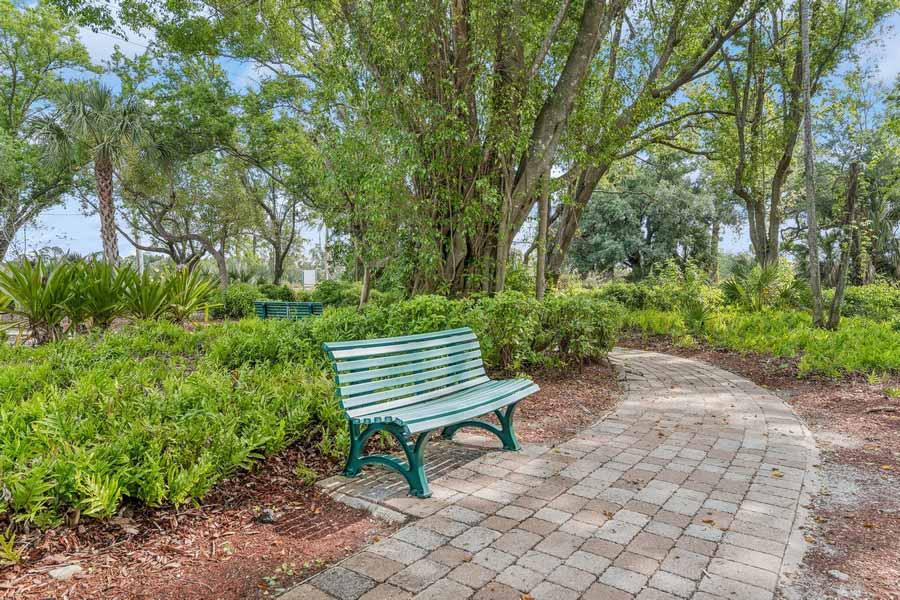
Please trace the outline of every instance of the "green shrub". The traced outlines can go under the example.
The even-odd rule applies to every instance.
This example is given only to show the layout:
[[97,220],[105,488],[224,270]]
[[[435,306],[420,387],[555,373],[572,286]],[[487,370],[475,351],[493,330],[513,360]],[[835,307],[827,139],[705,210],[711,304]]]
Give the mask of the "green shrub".
[[[845,291],[844,300],[841,309],[842,315],[863,317],[882,321],[889,320],[900,314],[900,287],[884,283],[877,283],[863,286],[848,286]],[[826,302],[830,304],[835,290],[827,290],[824,295]]]
[[646,307],[648,300],[649,290],[646,285],[639,283],[632,283],[620,281],[613,281],[605,284],[598,288],[595,293],[598,298],[604,299],[616,302],[630,309],[642,309]]
[[480,299],[473,310],[470,323],[480,339],[485,361],[489,365],[505,370],[518,370],[532,358],[535,339],[540,322],[541,304],[535,299],[521,292],[509,291]]
[[544,302],[541,315],[540,332],[537,336],[536,350],[556,352],[562,361],[568,363],[573,362],[580,363],[601,358],[611,350],[616,340],[621,323],[622,306],[615,303],[605,301],[587,294],[560,294],[547,297]]
[[194,313],[205,310],[216,305],[217,293],[217,284],[214,280],[197,270],[193,271],[183,268],[177,269],[166,276],[167,300],[167,316],[177,322],[184,322]]
[[284,301],[288,302],[295,301],[295,296],[292,290],[287,285],[278,285],[267,283],[259,286],[258,290],[259,292],[260,298],[279,301]]
[[134,276],[133,269],[125,266],[114,268],[104,261],[93,260],[74,264],[75,274],[72,283],[72,295],[66,305],[67,315],[73,323],[81,324],[90,323],[92,327],[107,328],[115,318],[123,315],[125,310],[123,301],[127,286]]
[[360,292],[360,286],[358,283],[339,280],[325,280],[318,282],[312,293],[312,300],[330,306],[357,306],[359,302]]
[[471,325],[466,315],[471,306],[470,302],[459,300],[453,300],[437,295],[421,295],[387,306],[381,312],[385,317],[385,323],[379,328],[384,336],[408,335],[461,327]]
[[255,314],[253,302],[261,297],[259,290],[255,285],[247,283],[233,283],[221,293],[221,312],[217,312],[213,315],[234,319],[241,319]]
[[165,316],[169,308],[169,285],[164,277],[152,275],[149,271],[145,270],[140,276],[133,274],[130,278],[124,289],[123,299],[124,313],[128,316],[138,320],[157,320]]
[[726,303],[752,312],[774,307],[796,307],[802,304],[806,294],[804,282],[796,277],[790,264],[783,260],[775,264],[762,267],[758,265],[736,269],[733,275],[721,284],[722,293]]

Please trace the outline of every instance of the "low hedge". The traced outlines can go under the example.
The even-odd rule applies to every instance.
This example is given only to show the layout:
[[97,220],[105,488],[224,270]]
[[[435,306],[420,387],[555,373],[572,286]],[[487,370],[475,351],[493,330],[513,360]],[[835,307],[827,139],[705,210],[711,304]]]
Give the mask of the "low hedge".
[[202,497],[215,483],[237,470],[249,468],[255,460],[297,441],[317,445],[324,454],[339,457],[348,444],[343,415],[333,394],[332,376],[321,342],[409,334],[468,325],[480,335],[489,367],[514,371],[529,365],[573,363],[600,357],[611,348],[618,330],[620,308],[590,295],[551,296],[541,304],[525,294],[511,292],[477,300],[452,300],[437,296],[422,296],[385,306],[371,306],[362,311],[351,308],[327,308],[323,316],[298,321],[247,319],[192,329],[161,322],[140,322],[116,332],[78,336],[36,348],[0,346],[0,479],[4,487],[0,507],[13,520],[49,527],[74,514],[100,518],[112,516],[127,498],[153,506],[185,503]]

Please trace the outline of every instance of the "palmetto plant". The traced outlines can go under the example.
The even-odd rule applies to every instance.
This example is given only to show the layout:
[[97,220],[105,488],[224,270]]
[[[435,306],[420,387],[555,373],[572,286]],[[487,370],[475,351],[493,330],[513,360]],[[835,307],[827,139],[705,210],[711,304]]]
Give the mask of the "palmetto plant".
[[158,320],[165,316],[169,309],[169,283],[164,277],[155,277],[145,270],[140,276],[133,272],[124,287],[123,298],[123,308],[126,315],[139,320]]
[[213,299],[218,288],[216,283],[209,277],[196,270],[183,269],[176,269],[168,278],[168,305],[169,317],[178,322],[185,321],[193,313],[214,306]]
[[130,147],[141,140],[144,136],[142,105],[134,97],[117,97],[111,89],[95,81],[84,83],[77,83],[67,86],[63,97],[59,103],[56,115],[36,120],[37,126],[56,158],[64,162],[74,164],[92,163],[97,191],[102,240],[105,260],[112,265],[118,261],[117,231],[115,225],[115,209],[113,199],[113,172],[116,165]]
[[795,276],[790,266],[782,261],[765,267],[757,265],[736,270],[730,278],[723,282],[721,286],[724,297],[729,304],[736,304],[749,311],[754,312],[780,305],[790,304],[798,301],[802,291],[802,284]]
[[67,263],[50,264],[39,258],[32,262],[7,263],[0,271],[0,293],[9,300],[4,312],[14,315],[24,321],[36,343],[42,343],[59,339],[64,335],[68,304],[72,296],[72,282],[76,268]]
[[85,324],[89,322],[91,326],[106,329],[115,318],[123,314],[123,299],[126,286],[134,276],[130,267],[115,267],[105,262],[94,260],[77,264],[73,281],[73,295],[67,304],[68,316],[74,323]]

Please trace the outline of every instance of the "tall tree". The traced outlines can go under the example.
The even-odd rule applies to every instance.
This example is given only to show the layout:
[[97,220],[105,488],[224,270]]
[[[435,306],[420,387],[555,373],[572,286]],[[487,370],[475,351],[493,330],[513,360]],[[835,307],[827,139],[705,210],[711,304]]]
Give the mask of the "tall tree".
[[59,13],[42,2],[22,7],[9,0],[0,0],[0,260],[4,258],[16,234],[47,208],[57,203],[71,184],[72,171],[64,165],[48,162],[41,140],[33,135],[33,119],[48,111],[64,90],[63,73],[83,71],[92,68],[86,51],[77,38],[77,29],[63,19]]
[[807,233],[809,282],[812,295],[813,309],[813,321],[816,326],[824,326],[824,321],[818,247],[818,230],[815,191],[815,169],[813,128],[812,124],[813,112],[811,99],[810,50],[810,0],[800,0],[801,73],[802,85],[802,99],[804,142],[804,182],[807,210]]
[[70,84],[58,105],[56,115],[41,122],[45,138],[55,146],[55,153],[65,161],[73,164],[84,163],[92,165],[97,195],[97,209],[100,219],[104,259],[111,264],[117,263],[119,258],[113,184],[115,170],[131,147],[144,136],[143,109],[142,104],[132,96],[117,97],[112,90],[96,81],[91,81],[85,84]]
[[[789,4],[774,3],[754,18],[749,27],[722,50],[723,67],[719,72],[718,85],[704,88],[696,96],[696,105],[719,109],[723,118],[718,119],[710,141],[718,157],[732,173],[732,190],[745,206],[753,252],[759,264],[773,264],[779,259],[780,235],[785,213],[784,194],[800,135],[803,116],[803,88],[802,47],[797,16]],[[809,92],[813,97],[827,78],[858,43],[871,35],[875,27],[897,4],[895,0],[820,0],[810,17],[810,37]]]

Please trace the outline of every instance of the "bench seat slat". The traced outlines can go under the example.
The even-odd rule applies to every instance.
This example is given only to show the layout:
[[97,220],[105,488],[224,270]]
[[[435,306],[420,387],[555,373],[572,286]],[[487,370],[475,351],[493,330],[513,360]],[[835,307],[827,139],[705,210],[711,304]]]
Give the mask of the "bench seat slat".
[[509,380],[489,381],[469,389],[440,398],[427,403],[417,404],[403,409],[378,412],[355,420],[360,423],[395,422],[402,425],[412,433],[434,429],[486,414],[515,402],[537,391],[539,386],[528,380]]
[[475,334],[470,331],[467,333],[463,333],[449,337],[437,338],[411,342],[398,342],[379,345],[374,345],[351,348],[339,349],[327,348],[335,360],[343,360],[356,357],[369,357],[420,350],[452,345],[476,340]]
[[353,406],[348,406],[343,402],[345,410],[351,419],[363,417],[371,414],[390,411],[414,404],[428,401],[442,397],[448,394],[471,388],[490,381],[486,375],[443,388],[397,400],[366,405],[357,407]]
[[388,400],[410,397],[415,398],[421,395],[421,393],[443,388],[458,383],[477,378],[484,375],[484,368],[480,364],[468,370],[412,385],[393,388],[381,391],[342,399],[345,407],[356,407]]

